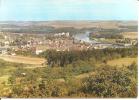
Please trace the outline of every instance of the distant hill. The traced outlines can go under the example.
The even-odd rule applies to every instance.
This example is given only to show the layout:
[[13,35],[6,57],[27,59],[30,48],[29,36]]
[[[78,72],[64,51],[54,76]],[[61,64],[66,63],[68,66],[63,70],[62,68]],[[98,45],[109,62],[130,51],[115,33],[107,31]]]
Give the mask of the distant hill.
[[[92,28],[96,28],[111,29],[122,29],[120,28],[125,29],[132,29],[132,31],[137,31],[137,21],[1,21],[0,24],[0,30],[5,32],[18,33],[45,33],[54,32],[58,30],[58,31],[61,30],[61,31],[64,30],[68,30],[68,31],[70,30],[78,32],[78,30],[80,30]],[[64,28],[66,29],[63,29]]]

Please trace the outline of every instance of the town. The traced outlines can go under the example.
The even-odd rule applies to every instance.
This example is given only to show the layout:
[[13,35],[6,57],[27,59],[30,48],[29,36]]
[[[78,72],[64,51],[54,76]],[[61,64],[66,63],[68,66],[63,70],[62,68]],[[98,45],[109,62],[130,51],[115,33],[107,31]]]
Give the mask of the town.
[[[109,42],[105,42],[105,38],[96,38],[94,39],[98,42],[93,43],[89,43],[85,41],[74,38],[74,36],[71,36],[69,32],[65,33],[66,32],[58,33],[53,33],[53,35],[49,36],[49,37],[44,34],[37,34],[15,33],[9,34],[11,33],[0,32],[0,54],[5,55],[15,55],[20,53],[21,52],[32,52],[32,53],[37,55],[43,52],[48,49],[52,49],[58,51],[63,51],[80,50],[97,49],[114,48],[127,48],[129,47],[137,44],[137,38],[129,38],[131,37],[126,38],[126,37],[122,39],[116,39],[116,42],[113,43]],[[134,34],[137,35],[137,33]],[[125,41],[129,40],[128,41],[128,42]]]

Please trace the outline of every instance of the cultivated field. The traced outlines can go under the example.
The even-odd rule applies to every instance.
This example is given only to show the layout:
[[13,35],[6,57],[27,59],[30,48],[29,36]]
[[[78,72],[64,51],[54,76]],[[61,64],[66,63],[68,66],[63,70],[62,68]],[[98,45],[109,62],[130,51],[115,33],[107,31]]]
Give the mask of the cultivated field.
[[40,65],[44,63],[45,61],[45,59],[41,58],[28,57],[20,56],[16,56],[6,55],[2,55],[1,54],[0,59],[6,60],[5,61],[18,63],[29,64]]
[[124,38],[134,39],[137,39],[138,37],[138,33],[136,32],[125,32],[121,34],[125,37]]
[[123,65],[127,66],[132,64],[133,62],[137,63],[137,58],[118,58],[120,59],[111,60],[106,63],[111,66],[115,66],[122,67]]
[[36,23],[36,25],[47,26],[51,26],[57,28],[68,27],[72,27],[80,29],[83,28],[89,28],[96,27],[107,28],[105,29],[109,28],[107,29],[112,28],[118,28],[118,25],[122,25],[120,26],[125,25],[137,25],[137,22],[135,21],[122,22],[110,21],[75,21],[69,20],[71,21],[50,21],[44,22],[46,21],[42,22]]

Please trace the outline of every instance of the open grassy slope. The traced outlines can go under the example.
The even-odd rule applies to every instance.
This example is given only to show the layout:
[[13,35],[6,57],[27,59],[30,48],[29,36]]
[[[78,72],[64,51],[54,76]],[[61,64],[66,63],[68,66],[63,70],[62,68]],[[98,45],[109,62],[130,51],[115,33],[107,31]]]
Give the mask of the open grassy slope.
[[127,66],[133,63],[133,62],[137,63],[137,58],[121,58],[117,59],[111,60],[107,62],[108,65],[113,66],[121,67],[124,66],[122,65]]

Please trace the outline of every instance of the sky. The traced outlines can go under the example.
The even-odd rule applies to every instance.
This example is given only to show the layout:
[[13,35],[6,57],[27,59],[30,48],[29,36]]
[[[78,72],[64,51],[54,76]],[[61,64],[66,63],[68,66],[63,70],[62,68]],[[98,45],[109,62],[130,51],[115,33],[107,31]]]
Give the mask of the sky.
[[0,0],[0,21],[39,21],[58,20],[137,20],[137,1],[135,0]]

